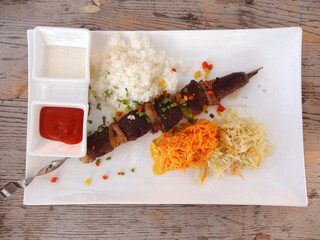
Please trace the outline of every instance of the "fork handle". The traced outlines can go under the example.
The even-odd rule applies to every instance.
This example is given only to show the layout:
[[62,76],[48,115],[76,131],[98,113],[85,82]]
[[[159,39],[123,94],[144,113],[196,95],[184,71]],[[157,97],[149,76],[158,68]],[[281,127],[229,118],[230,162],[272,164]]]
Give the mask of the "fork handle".
[[7,183],[4,187],[0,189],[0,193],[5,199],[11,196],[17,189],[21,188],[25,188],[33,179],[34,178],[28,178],[30,179],[25,179],[15,182],[11,182]]

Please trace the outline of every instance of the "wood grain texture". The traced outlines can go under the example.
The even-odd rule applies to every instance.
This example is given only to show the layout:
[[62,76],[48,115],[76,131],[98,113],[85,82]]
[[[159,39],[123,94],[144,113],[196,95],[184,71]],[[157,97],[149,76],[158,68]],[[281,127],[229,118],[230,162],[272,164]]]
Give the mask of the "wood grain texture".
[[205,0],[201,1],[191,0],[175,1],[171,0],[143,1],[104,1],[99,10],[92,14],[81,12],[82,7],[94,4],[90,1],[52,0],[34,1],[16,0],[12,1],[2,0],[0,4],[0,152],[0,185],[24,177],[27,112],[27,47],[26,30],[41,25],[87,28],[93,30],[148,30],[261,28],[299,26],[303,28],[302,80],[303,119],[306,172],[309,204],[306,208],[252,206],[205,206],[137,205],[45,206],[22,206],[22,192],[18,193],[8,201],[0,200],[0,239],[181,239],[306,239],[320,239],[320,233],[320,78],[320,0],[280,0],[276,1],[260,0],[225,0],[215,1]]

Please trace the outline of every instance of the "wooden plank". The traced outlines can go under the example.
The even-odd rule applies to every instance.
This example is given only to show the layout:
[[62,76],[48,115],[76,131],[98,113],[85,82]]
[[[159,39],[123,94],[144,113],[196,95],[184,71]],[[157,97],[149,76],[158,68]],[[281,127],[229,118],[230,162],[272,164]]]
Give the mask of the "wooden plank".
[[320,239],[320,198],[319,194],[320,170],[320,80],[320,5],[318,0],[280,0],[276,1],[260,0],[252,1],[248,0],[220,1],[199,0],[171,1],[164,0],[152,1],[105,1],[96,13],[84,13],[83,7],[92,5],[91,1],[59,0],[55,1],[43,0],[26,1],[22,0],[10,1],[0,1],[0,100],[0,185],[24,177],[27,110],[27,49],[26,30],[41,25],[90,28],[92,30],[152,30],[260,28],[298,26],[303,27],[302,88],[304,139],[307,184],[309,201],[309,206],[305,208],[254,206],[198,206],[182,205],[148,206],[112,205],[74,206],[23,206],[21,190],[8,201],[0,200],[0,239],[118,239],[122,238],[143,239],[262,239],[263,235],[272,239]]

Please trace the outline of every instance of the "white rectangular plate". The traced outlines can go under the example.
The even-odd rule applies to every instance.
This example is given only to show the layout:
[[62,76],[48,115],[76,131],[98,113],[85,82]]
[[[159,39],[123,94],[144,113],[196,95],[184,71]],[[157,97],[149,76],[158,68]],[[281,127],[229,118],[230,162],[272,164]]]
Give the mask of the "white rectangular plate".
[[[301,84],[301,48],[302,32],[301,28],[281,28],[277,29],[227,30],[185,31],[162,31],[140,32],[138,33],[149,36],[154,47],[177,60],[191,64],[188,72],[179,74],[179,87],[182,87],[192,79],[194,72],[201,69],[201,63],[205,60],[214,65],[214,70],[210,77],[220,77],[233,72],[242,71],[248,72],[262,66],[264,68],[241,90],[237,99],[224,99],[221,103],[225,106],[240,104],[248,105],[255,120],[264,122],[268,137],[276,145],[274,154],[264,159],[259,168],[251,171],[247,170],[243,171],[244,180],[235,176],[226,176],[218,180],[210,177],[204,186],[200,187],[195,184],[192,178],[193,170],[168,172],[161,176],[155,176],[152,172],[153,162],[149,153],[150,142],[158,135],[148,134],[136,141],[124,144],[107,155],[112,157],[111,161],[102,160],[99,168],[93,163],[84,165],[77,159],[71,159],[55,172],[35,179],[25,190],[24,204],[33,205],[62,204],[205,204],[240,204],[261,205],[306,206],[307,202],[304,161],[302,123]],[[104,54],[107,42],[115,32],[92,32],[92,53]],[[26,176],[34,175],[45,163],[53,159],[30,156],[27,155]],[[29,58],[29,74],[31,70],[33,41],[31,30],[28,34]],[[130,36],[136,32],[120,32],[124,36]],[[87,178],[91,178],[91,185],[87,186],[84,182]],[[49,181],[54,176],[59,178],[54,184]],[[124,176],[117,176],[118,171],[125,172]],[[104,174],[109,176],[108,180],[101,179]],[[133,167],[137,170],[133,173],[129,170]],[[214,112],[216,108],[211,106],[210,111]],[[32,89],[29,84],[29,95]]]

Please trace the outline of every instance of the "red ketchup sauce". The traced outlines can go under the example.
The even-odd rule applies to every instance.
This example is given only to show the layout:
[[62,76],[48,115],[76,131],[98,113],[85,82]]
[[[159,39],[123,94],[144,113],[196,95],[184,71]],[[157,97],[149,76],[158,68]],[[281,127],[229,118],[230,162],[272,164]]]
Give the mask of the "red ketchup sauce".
[[40,135],[44,138],[52,140],[59,141],[63,142],[67,144],[76,144],[81,142],[83,137],[83,126],[84,110],[77,108],[55,107],[43,107],[40,112],[40,116],[39,125]]

